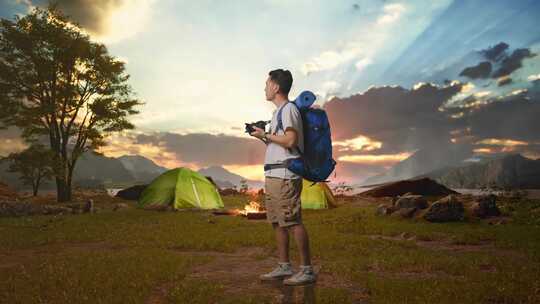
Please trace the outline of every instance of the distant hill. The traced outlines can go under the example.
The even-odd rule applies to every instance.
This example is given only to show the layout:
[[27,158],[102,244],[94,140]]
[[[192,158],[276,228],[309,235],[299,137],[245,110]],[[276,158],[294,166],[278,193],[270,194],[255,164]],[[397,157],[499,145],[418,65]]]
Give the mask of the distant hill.
[[452,188],[481,188],[487,186],[496,186],[501,188],[520,189],[540,189],[540,159],[530,159],[518,154],[510,154],[493,159],[484,160],[466,165],[439,169],[423,175],[420,177],[429,177],[446,186]]
[[98,155],[91,152],[87,152],[80,157],[76,165],[74,173],[74,181],[81,180],[99,180],[106,183],[130,182],[134,182],[136,179],[133,174],[129,170],[125,168],[121,161],[117,158]]
[[[85,187],[93,187],[103,184],[107,185],[116,184],[126,184],[147,183],[168,169],[157,165],[149,159],[142,156],[136,155],[124,156],[117,158],[98,155],[91,152],[86,152],[78,159],[74,173],[73,180],[74,185],[79,185]],[[7,172],[8,163],[0,163],[0,179],[17,190],[27,189],[30,187],[22,185],[18,178],[19,174]],[[54,179],[53,181],[43,183],[40,187],[40,190],[48,190],[55,189]]]
[[[77,162],[75,170],[73,184],[85,187],[95,187],[103,184],[108,187],[119,187],[130,186],[136,184],[147,184],[169,169],[158,165],[151,160],[143,156],[137,155],[125,155],[117,158],[102,156],[91,152],[87,152],[82,155]],[[240,187],[241,180],[245,179],[250,188],[260,188],[264,186],[263,182],[247,179],[237,174],[232,173],[220,166],[211,166],[211,167],[200,169],[198,172],[206,176],[210,176],[220,188],[227,188]],[[23,185],[18,179],[19,174],[7,172],[8,163],[0,163],[0,180],[19,191],[31,188]],[[54,181],[44,183],[40,186],[40,190],[50,190],[55,189],[55,185]]]
[[385,173],[374,176],[368,178],[360,184],[364,185],[379,184],[389,182],[408,179],[445,167],[458,165],[464,160],[470,158],[472,154],[471,146],[450,144],[432,148],[419,150],[406,159],[398,163],[385,172]]
[[246,180],[250,188],[259,188],[263,187],[263,183],[258,181],[250,180],[239,175],[231,172],[220,166],[212,166],[201,169],[197,171],[203,175],[212,177],[212,178],[220,188],[232,188],[233,186],[240,187],[241,180],[244,179]]
[[117,158],[129,172],[130,171],[134,178],[139,181],[145,182],[149,182],[164,172],[168,170],[167,168],[160,166],[156,164],[151,160],[143,156],[137,155],[125,155]]

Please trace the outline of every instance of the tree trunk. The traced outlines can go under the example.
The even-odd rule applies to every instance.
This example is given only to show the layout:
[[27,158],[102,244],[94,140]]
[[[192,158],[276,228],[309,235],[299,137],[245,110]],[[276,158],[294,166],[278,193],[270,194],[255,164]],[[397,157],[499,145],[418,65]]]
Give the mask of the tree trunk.
[[57,195],[57,202],[61,203],[62,202],[67,202],[71,200],[71,194],[69,190],[68,192],[68,187],[65,181],[61,178],[56,177]]
[[37,196],[40,183],[40,179],[41,179],[38,174],[38,177],[34,186],[33,191],[33,195],[34,197]]
[[71,195],[72,193],[71,188],[72,170],[66,160],[62,159],[61,162],[60,169],[61,171],[58,177],[56,177],[57,193],[57,202],[66,202],[71,201],[72,196]]

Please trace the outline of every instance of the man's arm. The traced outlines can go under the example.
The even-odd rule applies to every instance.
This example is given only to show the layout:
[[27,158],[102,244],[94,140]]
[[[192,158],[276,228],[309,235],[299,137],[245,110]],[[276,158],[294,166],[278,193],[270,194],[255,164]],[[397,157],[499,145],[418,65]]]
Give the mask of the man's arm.
[[264,130],[254,126],[253,127],[256,131],[249,134],[260,139],[264,140],[265,138],[269,141],[280,145],[286,148],[292,148],[296,145],[297,139],[297,133],[295,129],[289,126],[285,131],[285,135],[281,135],[265,134]]

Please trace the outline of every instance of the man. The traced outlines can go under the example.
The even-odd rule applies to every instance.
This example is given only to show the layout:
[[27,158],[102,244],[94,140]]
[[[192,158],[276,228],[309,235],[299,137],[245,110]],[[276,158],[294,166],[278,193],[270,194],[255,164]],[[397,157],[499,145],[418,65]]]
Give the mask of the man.
[[[267,133],[262,129],[255,127],[255,131],[250,134],[266,142],[265,167],[265,205],[267,212],[267,219],[272,224],[275,234],[279,258],[279,263],[273,271],[260,276],[260,280],[274,280],[289,277],[282,282],[287,285],[300,285],[315,282],[316,277],[311,264],[308,234],[302,222],[300,195],[302,190],[302,178],[289,170],[285,166],[268,168],[270,164],[281,164],[287,159],[300,157],[300,151],[304,150],[302,119],[298,108],[288,100],[288,96],[293,80],[290,71],[281,69],[270,71],[266,82],[265,91],[266,99],[276,106],[271,122],[271,132]],[[293,235],[300,253],[300,270],[294,276],[289,259],[289,231]],[[281,109],[282,127],[278,129],[278,113]]]

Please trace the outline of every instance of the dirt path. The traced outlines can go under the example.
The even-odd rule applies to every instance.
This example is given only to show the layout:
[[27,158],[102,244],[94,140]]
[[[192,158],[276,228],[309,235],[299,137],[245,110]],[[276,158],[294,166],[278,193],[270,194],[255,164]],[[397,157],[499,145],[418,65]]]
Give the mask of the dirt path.
[[[261,282],[258,278],[260,274],[270,271],[277,265],[277,258],[263,248],[255,247],[244,247],[233,253],[210,252],[212,251],[198,252],[171,249],[180,254],[209,256],[214,258],[211,262],[195,267],[186,279],[198,279],[218,283],[223,286],[226,294],[240,296],[238,295],[266,296],[271,297],[274,303],[315,303],[315,289],[320,288],[343,288],[349,290],[355,303],[366,303],[369,296],[368,292],[360,286],[344,280],[327,272],[319,266],[321,261],[314,260],[315,270],[318,274],[318,281],[314,284],[293,287],[283,285],[281,281],[271,282]],[[167,290],[172,287],[170,282],[157,287],[146,303],[151,304],[166,303]]]
[[[239,296],[245,295],[270,297],[274,303],[315,303],[316,290],[320,288],[344,289],[349,291],[353,303],[369,303],[370,292],[360,285],[356,283],[348,281],[324,268],[324,261],[314,259],[315,270],[318,274],[318,281],[314,284],[306,286],[292,287],[284,286],[280,281],[271,283],[258,281],[259,275],[269,271],[277,265],[277,259],[275,252],[259,247],[243,247],[232,253],[227,253],[212,251],[194,251],[172,248],[167,249],[175,253],[188,256],[204,256],[213,258],[210,262],[193,267],[185,279],[201,280],[209,282],[215,282],[223,287],[225,294]],[[72,249],[81,249],[95,251],[116,250],[121,248],[102,242],[95,242],[81,243],[69,242],[34,248],[9,251],[0,251],[0,271],[9,270],[24,263],[27,259],[34,259]],[[469,252],[473,251],[494,254],[506,255],[512,258],[523,258],[520,253],[513,250],[496,248],[490,239],[477,244],[459,244],[453,243],[449,240],[421,240],[412,235],[405,233],[397,236],[369,235],[363,236],[372,239],[382,239],[392,241],[404,241],[413,242],[420,247],[451,252]],[[374,264],[366,270],[379,276],[386,276],[406,278],[425,278],[446,277],[452,275],[442,272],[419,272],[411,271],[385,272]],[[164,282],[156,286],[145,302],[149,304],[156,304],[167,303],[167,297],[176,282]],[[481,265],[480,271],[495,272],[494,265]],[[293,262],[294,267],[298,264]]]

